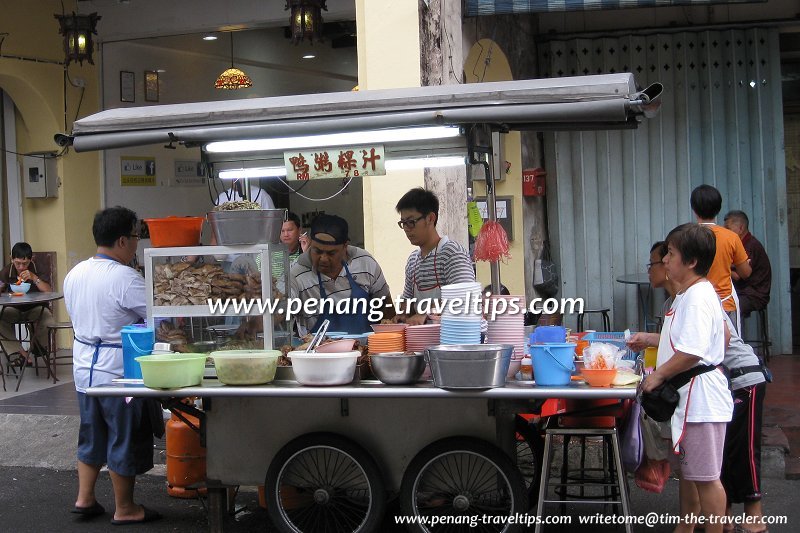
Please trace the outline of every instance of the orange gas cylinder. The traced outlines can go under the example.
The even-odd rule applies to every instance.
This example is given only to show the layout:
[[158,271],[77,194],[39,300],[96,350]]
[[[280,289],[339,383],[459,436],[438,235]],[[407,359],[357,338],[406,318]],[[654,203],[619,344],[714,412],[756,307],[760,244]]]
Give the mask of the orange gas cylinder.
[[[166,474],[169,496],[181,498],[195,498],[201,494],[206,494],[206,449],[200,445],[200,435],[180,419],[173,413],[166,425]],[[197,427],[199,427],[199,420],[195,417],[182,413],[184,417]]]

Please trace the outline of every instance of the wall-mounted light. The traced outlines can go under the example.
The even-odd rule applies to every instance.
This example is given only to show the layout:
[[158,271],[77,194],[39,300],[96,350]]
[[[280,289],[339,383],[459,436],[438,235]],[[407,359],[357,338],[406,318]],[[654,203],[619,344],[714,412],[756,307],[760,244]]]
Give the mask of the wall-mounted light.
[[311,43],[322,40],[323,20],[321,14],[321,9],[327,11],[326,0],[286,0],[285,10],[290,10],[290,21],[291,39],[294,44],[298,44],[307,38]]
[[79,15],[74,12],[70,15],[62,14],[63,15],[55,14],[54,16],[59,22],[59,32],[63,37],[63,44],[65,55],[65,62],[67,66],[72,62],[76,61],[82,64],[83,60],[87,60],[90,64],[94,64],[92,56],[93,50],[93,35],[97,35],[96,24],[102,17],[94,13],[87,15]]

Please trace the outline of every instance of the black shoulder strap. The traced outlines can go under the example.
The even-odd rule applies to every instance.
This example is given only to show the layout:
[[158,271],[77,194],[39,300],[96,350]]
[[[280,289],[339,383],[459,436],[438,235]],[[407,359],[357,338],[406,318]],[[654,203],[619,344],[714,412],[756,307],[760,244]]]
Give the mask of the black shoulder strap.
[[709,372],[718,368],[714,365],[699,365],[675,375],[668,381],[677,389],[679,389],[685,385],[694,377],[704,373]]

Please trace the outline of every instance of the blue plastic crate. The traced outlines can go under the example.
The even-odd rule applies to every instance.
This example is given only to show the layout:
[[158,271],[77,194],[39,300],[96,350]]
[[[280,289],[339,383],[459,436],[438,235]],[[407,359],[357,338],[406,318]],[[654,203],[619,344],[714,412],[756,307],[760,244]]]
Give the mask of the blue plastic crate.
[[638,356],[638,352],[635,352],[628,348],[625,342],[624,336],[624,332],[590,332],[583,336],[582,339],[591,343],[599,342],[610,344],[620,348],[626,348],[626,353],[623,359],[630,360],[636,360]]

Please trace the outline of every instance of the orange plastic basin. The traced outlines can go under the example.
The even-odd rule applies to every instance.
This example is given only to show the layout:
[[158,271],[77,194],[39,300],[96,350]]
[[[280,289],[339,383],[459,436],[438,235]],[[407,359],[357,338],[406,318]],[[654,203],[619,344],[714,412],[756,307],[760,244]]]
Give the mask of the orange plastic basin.
[[205,219],[202,217],[185,217],[169,216],[171,217],[152,219],[143,219],[148,227],[150,235],[151,243],[153,247],[170,247],[195,246],[200,244],[202,226]]

